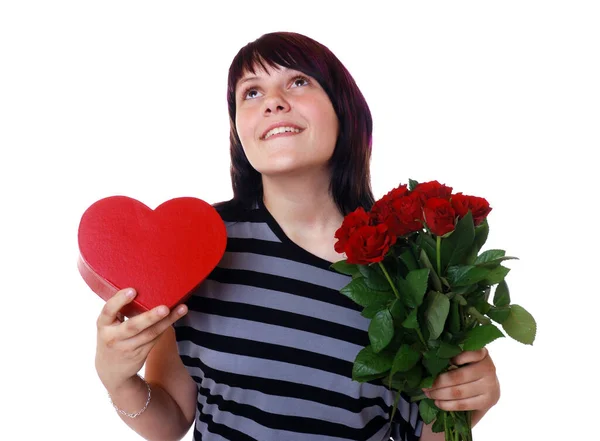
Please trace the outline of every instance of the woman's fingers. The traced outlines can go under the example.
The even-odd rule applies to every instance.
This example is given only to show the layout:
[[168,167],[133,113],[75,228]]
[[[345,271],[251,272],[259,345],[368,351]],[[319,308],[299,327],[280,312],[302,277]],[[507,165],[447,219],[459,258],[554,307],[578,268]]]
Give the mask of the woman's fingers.
[[423,390],[427,396],[435,401],[436,406],[444,410],[477,410],[491,407],[499,400],[499,384],[497,379],[495,366],[486,349],[465,352],[456,357],[453,362],[462,366],[439,375],[431,388]]
[[486,348],[478,351],[468,351],[461,354],[453,359],[453,363],[461,366],[456,369],[451,370],[439,375],[435,381],[431,389],[436,389],[473,382],[487,376],[495,376],[495,367],[488,353]]
[[460,366],[468,363],[472,363],[477,362],[482,360],[488,356],[488,351],[485,347],[481,349],[474,351],[467,351],[463,352],[452,359],[453,364]]
[[435,405],[440,409],[447,411],[459,411],[476,410],[488,408],[488,398],[484,395],[477,395],[477,396],[456,400],[435,400]]
[[131,288],[127,288],[119,291],[108,300],[103,307],[97,321],[97,327],[99,328],[112,325],[119,321],[118,318],[119,311],[127,304],[131,302],[135,296],[135,290]]
[[124,340],[134,337],[163,319],[168,316],[169,310],[165,305],[161,305],[150,310],[130,318],[120,325],[119,326],[119,330],[120,338]]
[[[147,327],[142,331],[134,335],[125,341],[124,343],[133,350],[142,346],[149,344],[153,345],[164,332],[169,327],[175,322],[186,314],[188,310],[185,305],[180,305],[169,313],[167,316]],[[131,318],[128,322],[132,320]]]
[[471,382],[428,390],[425,392],[428,397],[434,400],[459,400],[480,395],[486,391],[487,382],[482,378],[475,381]]

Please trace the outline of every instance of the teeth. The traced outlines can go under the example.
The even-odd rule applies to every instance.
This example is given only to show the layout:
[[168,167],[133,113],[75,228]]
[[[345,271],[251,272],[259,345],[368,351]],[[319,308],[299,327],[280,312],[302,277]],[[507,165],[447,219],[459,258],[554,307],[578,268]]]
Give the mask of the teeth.
[[276,134],[287,132],[292,132],[299,133],[301,130],[291,127],[279,127],[274,129],[273,129],[268,132],[267,133],[264,138],[265,140],[272,136]]

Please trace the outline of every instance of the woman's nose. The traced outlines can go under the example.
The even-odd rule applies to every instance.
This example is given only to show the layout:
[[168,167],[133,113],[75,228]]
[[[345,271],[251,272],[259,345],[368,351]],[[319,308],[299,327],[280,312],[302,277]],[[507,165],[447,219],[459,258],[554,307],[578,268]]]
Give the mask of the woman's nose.
[[289,110],[290,104],[279,94],[274,94],[267,97],[264,102],[265,104],[265,113],[270,113],[274,111],[285,111]]

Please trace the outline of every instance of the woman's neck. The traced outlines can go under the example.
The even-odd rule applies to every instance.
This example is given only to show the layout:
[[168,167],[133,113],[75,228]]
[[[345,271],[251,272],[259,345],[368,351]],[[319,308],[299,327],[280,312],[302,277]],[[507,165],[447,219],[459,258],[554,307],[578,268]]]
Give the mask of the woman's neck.
[[290,238],[295,237],[325,237],[332,236],[341,225],[343,216],[329,191],[329,177],[312,176],[274,178],[263,175],[263,201],[267,209]]

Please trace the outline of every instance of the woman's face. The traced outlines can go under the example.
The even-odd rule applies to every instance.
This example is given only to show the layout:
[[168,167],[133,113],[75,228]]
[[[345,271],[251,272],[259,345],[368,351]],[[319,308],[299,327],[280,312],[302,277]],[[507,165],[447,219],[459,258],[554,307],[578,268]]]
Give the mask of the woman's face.
[[[252,166],[261,174],[273,176],[307,171],[317,169],[327,170],[326,165],[333,153],[338,135],[339,123],[329,97],[316,80],[298,71],[282,67],[278,70],[268,67],[266,73],[260,66],[255,69],[256,75],[247,72],[238,82],[236,88],[236,127],[245,153]],[[294,131],[285,133],[269,132],[271,126],[282,123],[287,127],[292,127]]]

